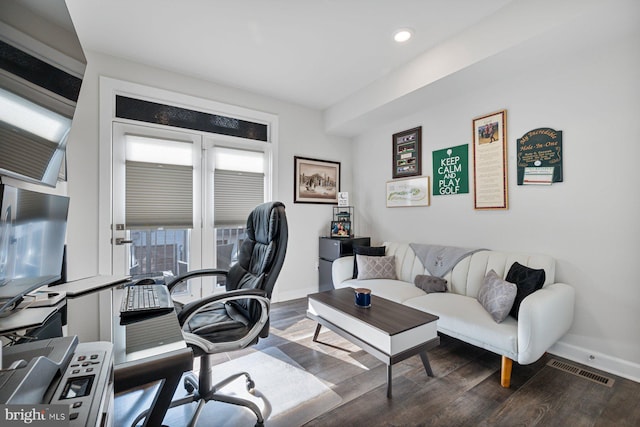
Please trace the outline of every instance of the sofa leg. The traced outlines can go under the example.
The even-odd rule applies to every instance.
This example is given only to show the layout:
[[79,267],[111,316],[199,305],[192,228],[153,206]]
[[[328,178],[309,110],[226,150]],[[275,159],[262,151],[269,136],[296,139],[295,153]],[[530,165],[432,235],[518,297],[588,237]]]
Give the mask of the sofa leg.
[[501,383],[502,387],[508,388],[510,387],[510,383],[512,368],[512,360],[504,355],[502,356],[501,377]]

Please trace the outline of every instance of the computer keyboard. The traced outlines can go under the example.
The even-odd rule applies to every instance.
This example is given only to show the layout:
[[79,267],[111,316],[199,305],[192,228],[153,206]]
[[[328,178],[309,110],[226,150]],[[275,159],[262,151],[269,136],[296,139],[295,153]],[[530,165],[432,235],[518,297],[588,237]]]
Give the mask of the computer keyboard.
[[135,285],[125,287],[125,294],[123,298],[120,311],[121,317],[139,316],[143,316],[155,314],[162,314],[172,311],[174,307],[170,294],[166,286],[161,284],[155,284],[151,285]]

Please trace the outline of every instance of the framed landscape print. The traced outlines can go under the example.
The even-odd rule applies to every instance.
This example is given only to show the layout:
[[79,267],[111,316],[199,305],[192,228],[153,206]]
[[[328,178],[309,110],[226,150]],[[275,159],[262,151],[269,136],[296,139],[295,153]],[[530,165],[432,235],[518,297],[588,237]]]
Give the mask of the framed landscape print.
[[420,176],[422,172],[421,169],[421,127],[417,127],[412,129],[394,134],[392,139],[393,157],[393,171],[392,175],[393,179],[414,176]]
[[479,210],[484,209],[508,209],[507,168],[507,156],[506,109],[497,112],[473,119],[472,123],[473,135],[474,169],[474,208]]
[[403,207],[426,206],[430,206],[430,195],[429,191],[430,177],[426,176],[389,181],[386,184],[386,207]]
[[331,161],[299,157],[294,157],[294,203],[309,203],[332,204],[338,204],[338,194],[340,187],[340,162]]

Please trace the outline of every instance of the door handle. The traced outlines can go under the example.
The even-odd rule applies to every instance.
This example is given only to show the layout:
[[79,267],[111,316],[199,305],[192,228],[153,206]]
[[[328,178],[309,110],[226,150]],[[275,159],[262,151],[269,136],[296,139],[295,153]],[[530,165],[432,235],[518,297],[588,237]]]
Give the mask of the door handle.
[[[129,244],[134,242],[132,240],[128,240],[123,238],[116,238],[115,240],[115,244],[118,245]],[[112,241],[113,243],[113,240]]]

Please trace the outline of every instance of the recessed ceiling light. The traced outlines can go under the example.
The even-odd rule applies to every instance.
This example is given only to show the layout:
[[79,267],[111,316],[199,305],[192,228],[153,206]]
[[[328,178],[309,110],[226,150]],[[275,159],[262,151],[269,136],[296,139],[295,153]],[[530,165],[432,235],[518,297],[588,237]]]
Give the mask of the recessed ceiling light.
[[408,29],[398,29],[394,34],[394,40],[399,43],[402,43],[408,41],[412,36],[412,31]]

